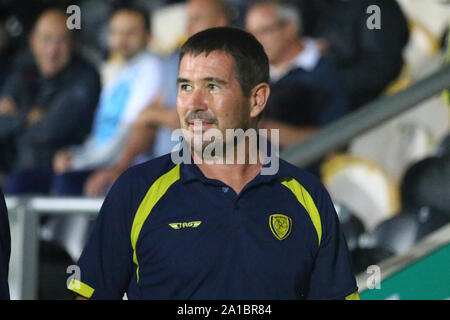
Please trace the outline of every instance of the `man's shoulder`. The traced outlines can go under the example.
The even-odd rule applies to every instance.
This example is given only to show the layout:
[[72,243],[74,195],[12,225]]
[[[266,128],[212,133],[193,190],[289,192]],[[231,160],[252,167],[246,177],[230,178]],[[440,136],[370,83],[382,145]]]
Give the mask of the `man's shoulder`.
[[325,187],[321,181],[320,178],[305,169],[301,168],[290,163],[285,160],[280,159],[280,168],[282,171],[282,178],[292,178],[298,181],[311,195],[319,193],[326,191]]
[[[296,180],[306,191],[312,199],[319,213],[320,217],[324,219],[328,219],[333,218],[334,213],[333,206],[333,202],[329,193],[325,186],[322,182],[320,178],[314,174],[304,169],[295,166],[284,161],[282,165],[281,160],[280,161],[280,167],[284,165],[283,175]],[[301,197],[305,197],[304,190],[301,190]],[[291,191],[295,192],[290,186],[286,185]],[[298,192],[299,190],[295,191]]]

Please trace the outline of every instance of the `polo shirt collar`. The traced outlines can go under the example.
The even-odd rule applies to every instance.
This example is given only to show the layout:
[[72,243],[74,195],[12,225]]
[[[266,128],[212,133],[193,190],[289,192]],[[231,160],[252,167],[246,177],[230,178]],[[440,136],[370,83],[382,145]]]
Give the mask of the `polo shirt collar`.
[[276,82],[282,78],[291,71],[299,68],[305,70],[306,72],[310,72],[314,70],[319,62],[321,57],[319,49],[313,39],[305,38],[303,41],[303,50],[299,53],[292,59],[290,68],[282,73],[277,72],[277,70],[274,66],[270,66],[270,82]]
[[[218,180],[212,179],[207,178],[193,160],[190,156],[190,163],[180,162],[180,179],[182,183],[186,183],[191,181],[196,180],[206,183],[223,186],[224,183]],[[264,183],[269,182],[273,180],[280,179],[288,175],[285,165],[277,155],[273,155],[270,161],[278,161],[278,170],[273,174],[261,174],[261,172],[250,182],[251,184],[258,183]],[[264,163],[263,168],[271,168],[272,162],[269,162],[265,164]],[[271,145],[269,141],[267,141],[267,150],[271,150]]]

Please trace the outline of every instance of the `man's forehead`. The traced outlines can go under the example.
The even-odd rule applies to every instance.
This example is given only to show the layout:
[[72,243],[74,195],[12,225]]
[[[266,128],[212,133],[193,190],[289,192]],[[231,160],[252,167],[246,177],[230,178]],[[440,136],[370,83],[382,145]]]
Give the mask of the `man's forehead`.
[[58,32],[65,33],[69,33],[69,32],[66,26],[66,17],[61,14],[60,12],[51,12],[45,13],[41,16],[36,24],[35,30],[37,33]]
[[136,12],[124,10],[115,13],[113,17],[111,18],[110,23],[111,26],[119,25],[120,26],[124,25],[127,27],[144,26],[145,24],[144,18],[139,14]]
[[275,7],[271,4],[267,3],[267,4],[263,3],[259,4],[253,6],[249,11],[246,17],[246,22],[248,28],[249,26],[253,27],[273,23],[273,21],[277,19]]
[[189,14],[202,15],[207,15],[209,14],[218,12],[219,10],[217,3],[215,1],[217,0],[190,0],[187,6],[187,10]]
[[191,73],[200,74],[206,72],[220,73],[223,76],[229,76],[233,72],[234,68],[234,60],[232,56],[224,51],[216,50],[208,53],[204,52],[200,53],[186,53],[183,57],[180,62],[180,76],[184,73]]

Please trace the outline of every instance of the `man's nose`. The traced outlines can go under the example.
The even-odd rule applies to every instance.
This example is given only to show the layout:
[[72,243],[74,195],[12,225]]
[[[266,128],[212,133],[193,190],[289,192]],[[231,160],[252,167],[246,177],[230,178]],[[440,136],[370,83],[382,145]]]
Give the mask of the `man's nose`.
[[50,59],[55,59],[59,51],[58,49],[58,45],[54,43],[47,46],[46,45],[45,52],[45,56]]
[[207,97],[206,93],[201,88],[197,88],[192,91],[192,92],[190,96],[189,105],[189,109],[192,110],[205,110],[208,108]]

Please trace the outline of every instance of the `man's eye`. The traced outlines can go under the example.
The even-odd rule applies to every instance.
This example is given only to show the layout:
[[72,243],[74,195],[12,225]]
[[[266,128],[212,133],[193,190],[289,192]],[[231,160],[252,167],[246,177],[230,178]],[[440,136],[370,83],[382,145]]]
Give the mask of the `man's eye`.
[[213,91],[216,91],[220,89],[218,85],[211,83],[209,85],[208,83],[208,88]]
[[180,87],[181,90],[184,91],[189,91],[191,88],[192,87],[188,84],[181,84]]

